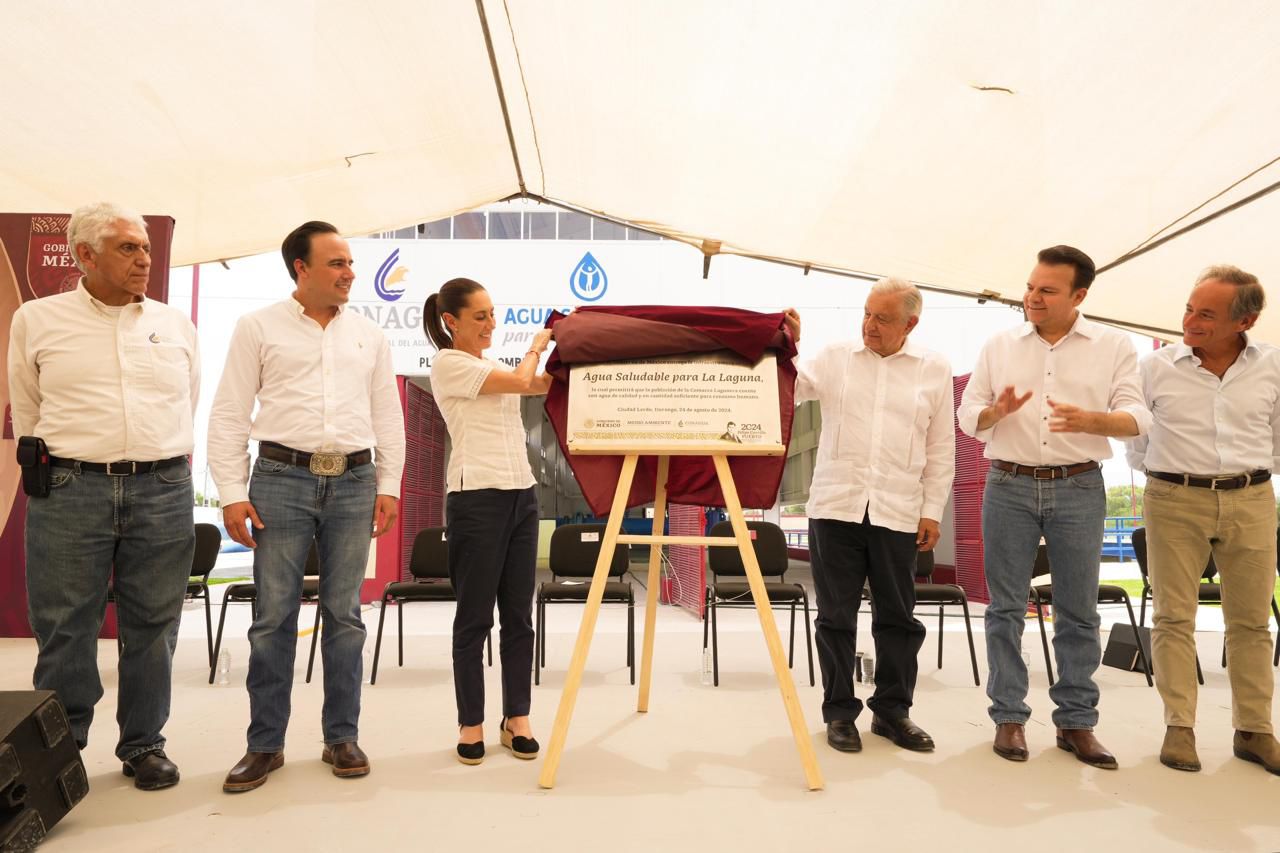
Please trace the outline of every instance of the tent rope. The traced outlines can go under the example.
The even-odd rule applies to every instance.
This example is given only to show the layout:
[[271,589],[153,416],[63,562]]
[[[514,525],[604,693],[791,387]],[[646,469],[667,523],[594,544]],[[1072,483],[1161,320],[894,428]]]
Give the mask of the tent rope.
[[523,172],[520,162],[503,85],[497,62],[490,30],[484,8],[484,0],[476,0],[476,6],[486,46],[508,140],[515,169],[519,190],[522,195],[527,193]]

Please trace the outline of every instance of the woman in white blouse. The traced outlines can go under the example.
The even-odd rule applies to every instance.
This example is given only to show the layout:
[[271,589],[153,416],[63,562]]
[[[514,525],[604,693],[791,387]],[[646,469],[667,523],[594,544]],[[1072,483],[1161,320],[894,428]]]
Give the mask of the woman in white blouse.
[[439,352],[431,365],[431,389],[449,430],[453,448],[447,470],[446,533],[449,544],[449,575],[457,595],[452,651],[459,727],[458,761],[477,765],[483,760],[484,680],[481,648],[492,625],[495,602],[499,611],[503,706],[501,741],[517,758],[534,759],[540,750],[529,723],[533,645],[532,611],[538,532],[538,503],[526,451],[526,436],[518,396],[546,394],[552,378],[536,369],[551,339],[551,330],[538,331],[521,363],[513,370],[483,355],[496,325],[493,304],[485,288],[471,279],[455,278],[425,300],[424,329]]

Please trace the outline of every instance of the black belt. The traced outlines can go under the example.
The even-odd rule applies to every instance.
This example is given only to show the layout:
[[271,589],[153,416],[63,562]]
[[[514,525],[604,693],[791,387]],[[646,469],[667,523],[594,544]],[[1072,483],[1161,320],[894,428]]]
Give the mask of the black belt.
[[[274,442],[262,441],[259,445],[259,456],[274,461],[287,463],[298,466],[309,466],[315,453],[296,450]],[[372,452],[369,448],[345,455],[347,466],[352,467],[367,464],[372,461]]]
[[1260,469],[1250,473],[1224,477],[1199,477],[1183,474],[1149,471],[1145,474],[1151,478],[1197,488],[1207,488],[1213,490],[1235,490],[1266,482],[1271,478],[1271,471],[1264,469]]
[[1100,468],[1098,461],[1090,461],[1069,465],[1036,467],[1017,464],[1000,460],[991,460],[991,467],[1018,475],[1026,475],[1038,480],[1053,480],[1067,478]]
[[50,456],[50,464],[55,467],[72,468],[78,467],[82,471],[97,473],[103,473],[113,476],[129,476],[137,474],[147,473],[188,461],[188,456],[179,456],[157,461],[131,461],[127,460],[103,463],[89,462]]

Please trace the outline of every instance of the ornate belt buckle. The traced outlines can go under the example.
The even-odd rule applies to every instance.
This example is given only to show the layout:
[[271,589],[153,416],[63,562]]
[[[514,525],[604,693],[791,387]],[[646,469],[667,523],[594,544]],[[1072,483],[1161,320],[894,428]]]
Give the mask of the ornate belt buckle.
[[347,469],[347,458],[344,453],[316,452],[311,455],[309,466],[310,472],[318,476],[341,476]]

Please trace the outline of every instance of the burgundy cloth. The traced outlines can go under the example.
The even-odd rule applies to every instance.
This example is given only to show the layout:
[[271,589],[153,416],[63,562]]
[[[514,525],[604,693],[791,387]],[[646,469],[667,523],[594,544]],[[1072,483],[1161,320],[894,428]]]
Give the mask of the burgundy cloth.
[[[779,408],[783,445],[789,445],[793,420],[796,346],[785,330],[783,313],[766,314],[724,307],[590,306],[580,308],[567,316],[554,311],[545,325],[555,328],[556,346],[545,368],[554,379],[544,405],[560,445],[589,506],[597,516],[608,515],[620,475],[623,456],[570,455],[567,446],[568,384],[570,365],[626,359],[728,350],[755,363],[769,350],[777,356]],[[725,506],[712,458],[708,456],[674,456],[670,458],[667,496],[668,502],[706,506]],[[774,505],[786,460],[784,456],[729,456],[729,466],[743,507],[765,509]],[[627,501],[627,508],[653,502],[655,495],[657,456],[641,456]]]

